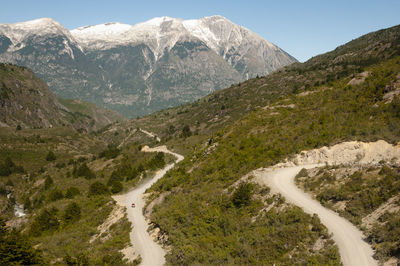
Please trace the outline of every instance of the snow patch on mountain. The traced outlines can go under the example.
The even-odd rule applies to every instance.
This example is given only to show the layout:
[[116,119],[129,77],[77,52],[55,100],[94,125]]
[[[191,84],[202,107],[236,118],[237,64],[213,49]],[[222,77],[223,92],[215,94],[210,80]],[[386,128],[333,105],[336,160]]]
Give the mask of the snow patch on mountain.
[[260,36],[241,26],[235,24],[224,17],[220,16],[203,17],[197,20],[184,20],[176,18],[166,17],[159,17],[131,26],[127,24],[117,23],[112,23],[82,27],[71,31],[71,33],[79,42],[87,50],[109,49],[118,45],[136,44],[143,43],[149,46],[157,59],[163,55],[165,49],[170,50],[178,41],[191,40],[197,39],[204,42],[207,46],[218,54],[222,54],[225,58],[228,52],[234,50],[241,48],[246,50],[246,47],[255,44],[275,50],[280,49]]
[[132,26],[127,24],[119,23],[107,23],[98,25],[81,27],[71,31],[72,36],[79,42],[84,46],[90,46],[93,42],[97,42],[116,43],[116,44],[128,41],[124,37],[124,33],[128,31]]
[[[39,36],[56,35],[65,36],[68,40],[70,42],[76,45],[79,49],[83,50],[80,46],[75,40],[69,30],[56,21],[50,18],[41,18],[25,22],[21,22],[12,24],[0,24],[0,34],[7,36],[11,41],[13,45],[10,49],[12,51],[18,50],[25,46],[25,41],[31,37],[35,38]],[[67,43],[66,49],[69,50],[70,48]]]

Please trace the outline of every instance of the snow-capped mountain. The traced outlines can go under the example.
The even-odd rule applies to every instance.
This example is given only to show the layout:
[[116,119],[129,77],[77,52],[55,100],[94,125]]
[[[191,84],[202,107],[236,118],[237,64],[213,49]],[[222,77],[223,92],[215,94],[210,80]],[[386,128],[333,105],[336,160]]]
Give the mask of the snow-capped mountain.
[[166,17],[156,18],[132,26],[127,24],[113,23],[82,27],[70,31],[54,20],[46,18],[21,23],[0,25],[0,61],[14,63],[30,67],[40,76],[48,82],[51,90],[64,97],[72,97],[90,101],[115,109],[129,116],[142,115],[160,109],[194,100],[216,90],[258,75],[265,75],[281,67],[291,63],[296,60],[278,47],[245,28],[237,25],[222,16],[213,16],[195,20],[184,20]]

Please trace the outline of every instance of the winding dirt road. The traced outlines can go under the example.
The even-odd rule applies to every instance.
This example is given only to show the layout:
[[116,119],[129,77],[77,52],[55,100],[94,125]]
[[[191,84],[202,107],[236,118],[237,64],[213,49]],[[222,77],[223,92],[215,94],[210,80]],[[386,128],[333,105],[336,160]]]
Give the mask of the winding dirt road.
[[[141,266],[142,265],[156,266],[165,264],[165,252],[160,245],[153,241],[147,231],[148,225],[143,214],[143,210],[145,203],[143,196],[144,192],[156,182],[165,175],[167,171],[174,167],[174,165],[185,158],[181,155],[170,151],[164,146],[153,148],[149,148],[146,146],[141,150],[147,152],[162,152],[174,155],[177,159],[175,163],[167,165],[167,166],[157,172],[154,178],[145,181],[137,187],[126,194],[115,196],[113,197],[119,205],[126,207],[129,221],[131,222],[133,227],[130,236],[131,242],[133,246],[135,254],[128,254],[133,258],[137,254],[141,256],[142,260]],[[130,207],[133,201],[137,207],[134,208]]]
[[345,266],[360,266],[377,265],[377,263],[373,258],[373,250],[363,239],[363,234],[357,228],[344,218],[340,217],[337,213],[325,208],[321,205],[309,195],[300,190],[296,185],[294,181],[296,174],[303,168],[313,168],[319,165],[305,165],[292,167],[276,168],[271,168],[257,171],[266,183],[270,186],[272,191],[281,193],[288,201],[302,208],[307,213],[312,214],[317,213],[322,223],[328,228],[329,232],[333,234],[333,239],[338,246],[342,261]]

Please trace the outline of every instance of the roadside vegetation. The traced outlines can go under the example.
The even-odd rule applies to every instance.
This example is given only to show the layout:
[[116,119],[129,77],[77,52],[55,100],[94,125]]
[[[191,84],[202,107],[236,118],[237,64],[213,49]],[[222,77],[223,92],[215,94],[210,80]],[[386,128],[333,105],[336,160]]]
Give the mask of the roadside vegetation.
[[400,221],[400,170],[398,166],[393,166],[382,161],[382,164],[374,166],[330,166],[322,168],[318,170],[306,170],[296,177],[297,183],[310,193],[325,206],[336,211],[364,231],[368,241],[376,251],[376,257],[383,262],[391,258],[399,257],[400,251],[400,233],[399,229]]

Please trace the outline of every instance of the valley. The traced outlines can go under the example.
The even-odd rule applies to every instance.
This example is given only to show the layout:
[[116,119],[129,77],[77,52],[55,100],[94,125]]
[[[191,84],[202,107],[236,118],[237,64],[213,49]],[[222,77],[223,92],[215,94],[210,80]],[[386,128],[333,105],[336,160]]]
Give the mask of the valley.
[[[329,52],[312,58],[304,63],[294,63],[270,73],[255,74],[248,80],[241,78],[210,94],[187,98],[188,103],[175,107],[160,104],[157,112],[127,120],[99,107],[77,100],[60,99],[50,92],[46,85],[27,68],[3,63],[0,74],[2,88],[0,98],[1,108],[0,151],[1,251],[11,248],[13,241],[18,244],[14,255],[2,251],[0,258],[1,265],[17,261],[23,264],[98,265],[275,265],[396,265],[400,262],[398,246],[400,107],[400,25],[364,35]],[[104,25],[82,28],[70,34],[77,36],[86,32],[88,48],[103,49],[104,40],[96,37],[99,30],[105,31],[107,39],[128,29],[144,33],[146,28],[171,27],[187,27],[198,33],[199,27],[209,20],[225,20],[218,16],[196,21],[182,21],[164,17],[136,26]],[[178,57],[190,47],[201,55],[210,54],[202,44],[177,46],[173,43]],[[163,59],[163,50],[155,50],[151,41],[147,48],[154,53],[147,58]],[[23,205],[25,216],[17,217],[14,212],[14,204]],[[42,95],[33,107],[28,104],[31,95]],[[80,53],[71,48],[76,59]],[[211,42],[206,42],[208,48],[216,46]],[[156,103],[154,90],[150,96]]]

